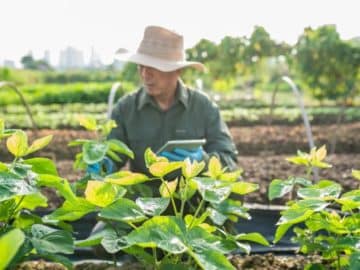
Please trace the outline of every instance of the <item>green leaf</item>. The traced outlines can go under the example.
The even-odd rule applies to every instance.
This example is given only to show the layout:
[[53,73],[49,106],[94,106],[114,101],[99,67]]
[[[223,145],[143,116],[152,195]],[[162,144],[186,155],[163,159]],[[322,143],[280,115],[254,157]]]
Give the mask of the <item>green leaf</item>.
[[24,163],[32,166],[31,169],[34,172],[38,174],[46,174],[58,176],[58,174],[57,169],[55,164],[52,160],[45,158],[41,158],[37,157],[39,158],[33,158],[25,160],[24,159]]
[[309,218],[314,212],[313,210],[306,209],[302,208],[298,209],[291,209],[291,208],[287,210],[281,212],[281,217],[277,224],[279,225],[282,224],[294,224],[302,222]]
[[293,188],[293,183],[288,181],[286,181],[279,179],[274,179],[270,184],[269,188],[268,195],[269,200],[272,200],[276,198],[280,198],[284,196],[286,194],[290,192]]
[[146,219],[146,217],[139,206],[129,199],[121,198],[116,201],[108,206],[102,209],[100,213],[99,212],[99,217],[106,219],[119,221],[127,223],[129,222],[133,222],[134,223],[142,221]]
[[342,189],[341,185],[338,184],[332,181],[326,180],[321,180],[316,184],[312,186],[305,188],[300,188],[297,193],[299,197],[304,198],[320,198],[331,197],[338,198],[340,194]]
[[167,208],[170,202],[170,198],[154,198],[150,197],[148,198],[138,198],[136,199],[136,203],[141,209],[143,213],[149,216],[154,216],[161,215]]
[[217,225],[222,226],[228,218],[228,216],[210,207],[208,207],[207,210],[209,212],[209,216],[212,221]]
[[230,200],[232,199],[228,199],[218,204],[214,203],[212,204],[213,208],[224,215],[235,215],[249,220],[251,218],[249,214],[247,212],[248,209],[242,206],[240,201]]
[[6,164],[1,162],[0,163],[0,172],[8,171],[8,168]]
[[293,224],[287,223],[283,224],[281,224],[281,225],[277,227],[275,234],[275,236],[273,242],[276,243],[281,240],[281,239],[286,233]]
[[25,132],[20,130],[16,130],[15,133],[10,136],[7,140],[7,147],[10,153],[14,155],[16,157],[20,157],[25,156],[28,148],[28,140],[27,136]]
[[170,253],[175,254],[179,254],[183,253],[188,250],[188,248],[185,243],[185,234],[186,230],[184,222],[180,219],[174,217],[166,216],[155,216],[149,220],[145,221],[142,226],[131,232],[126,238],[130,246],[131,245],[138,245],[142,247],[157,247],[162,249]]
[[99,245],[104,236],[107,235],[111,234],[112,236],[112,232],[116,233],[115,232],[114,228],[112,226],[115,226],[117,235],[120,236],[126,235],[131,228],[131,227],[123,223],[117,224],[108,225],[104,223],[103,222],[104,226],[105,227],[100,230],[96,230],[96,232],[91,233],[91,234],[88,238],[81,240],[75,241],[75,245],[79,247],[85,247]]
[[134,159],[134,154],[126,144],[118,140],[114,139],[110,139],[109,141],[108,139],[109,148],[111,151],[126,155],[132,159]]
[[157,177],[163,177],[167,174],[176,170],[182,167],[184,163],[180,162],[176,162],[160,161],[161,162],[152,163],[154,164],[150,165],[149,170],[151,174]]
[[5,269],[12,259],[17,253],[17,252],[23,243],[25,239],[25,236],[23,232],[19,229],[13,229],[0,237],[0,269]]
[[128,171],[119,171],[119,172],[112,174],[108,175],[105,177],[105,181],[111,183],[123,186],[136,185],[145,182],[149,180],[149,177],[144,174],[139,173],[135,173]]
[[160,157],[156,156],[156,154],[149,148],[148,147],[145,151],[144,156],[145,164],[148,169],[152,164],[153,164],[157,162],[164,161],[164,162],[168,160],[164,157]]
[[15,198],[0,202],[0,222],[8,222],[9,217],[13,215],[13,210],[16,206],[15,199],[13,199]]
[[108,149],[108,144],[94,141],[90,141],[83,144],[82,150],[83,152],[83,159],[85,163],[89,164],[93,164],[102,161],[104,158]]
[[96,206],[93,205],[84,199],[83,198],[79,198],[76,200],[68,201],[66,200],[61,207],[55,210],[55,211],[50,214],[43,217],[43,221],[46,222],[55,221],[59,220],[60,221],[74,221],[79,219],[85,215],[96,210]]
[[0,202],[3,201],[8,200],[14,197],[15,196],[27,195],[29,194],[36,193],[38,190],[23,180],[19,179],[20,178],[16,175],[11,173],[5,172],[0,172]]
[[38,193],[29,194],[22,198],[22,196],[16,196],[16,200],[15,200],[18,204],[18,209],[26,209],[33,210],[38,207],[46,207],[48,206],[47,201],[47,197],[40,193],[40,192],[36,192]]
[[91,203],[97,206],[101,207],[105,207],[110,204],[114,202],[115,199],[116,201],[117,195],[117,189],[112,184],[101,181],[88,181],[87,186],[85,192],[85,198]]
[[49,144],[53,137],[52,135],[49,135],[42,138],[34,140],[33,142],[27,150],[25,155],[27,155],[34,152],[39,150],[43,148]]
[[129,244],[127,242],[125,237],[119,237],[115,231],[108,231],[104,236],[101,241],[101,245],[105,248],[105,250],[111,254],[114,254],[119,251],[128,247],[129,247]]
[[360,269],[360,252],[359,250],[351,254],[349,261],[349,270],[356,270]]
[[231,188],[232,183],[230,182],[226,182],[214,180],[210,178],[203,178],[197,177],[193,180],[197,183],[199,191],[204,200],[210,202],[215,203],[219,203],[227,199],[231,192],[232,186]]
[[31,229],[32,235],[31,241],[35,249],[40,253],[57,253],[72,254],[74,251],[74,242],[71,233],[66,231],[61,230],[57,230],[41,224],[34,224]]
[[236,240],[247,241],[255,242],[256,243],[266,246],[270,246],[269,242],[260,234],[255,232],[253,233],[239,234],[236,236]]
[[79,124],[85,128],[86,129],[90,131],[96,131],[97,129],[97,124],[95,119],[89,116],[80,116],[78,120],[79,120]]
[[77,139],[75,140],[74,140],[68,143],[68,146],[72,147],[73,146],[83,145],[84,143],[91,142],[91,140],[85,139]]
[[234,183],[233,184],[231,187],[231,191],[238,194],[243,195],[256,191],[258,188],[259,190],[259,185],[254,183],[247,182],[241,181]]
[[217,269],[226,270],[234,270],[236,269],[229,261],[224,255],[217,251],[213,250],[204,250],[200,253],[192,253],[191,255],[202,269],[211,270],[219,270]]
[[190,230],[186,236],[187,237],[187,241],[192,248],[196,253],[200,253],[206,250],[211,250],[219,252],[222,254],[226,254],[231,252],[237,249],[237,245],[236,242],[228,239],[223,239],[220,237],[214,235],[199,227],[195,227]]
[[119,155],[112,151],[113,150],[108,149],[108,152],[107,150],[106,155],[112,160],[118,162],[122,162],[122,160]]
[[103,137],[107,137],[110,133],[113,128],[117,127],[117,125],[115,121],[116,120],[109,119],[111,120],[108,120],[103,124],[100,126],[101,132]]
[[327,202],[320,199],[307,199],[303,200],[300,200],[295,203],[292,207],[293,207],[296,205],[300,208],[310,209],[311,210],[316,211],[320,211],[327,207],[330,203],[327,203]]
[[69,183],[66,179],[53,175],[44,174],[40,174],[38,178],[38,182],[36,183],[40,186],[43,186],[55,188],[66,200],[71,201],[76,201],[77,199],[76,195],[73,192]]

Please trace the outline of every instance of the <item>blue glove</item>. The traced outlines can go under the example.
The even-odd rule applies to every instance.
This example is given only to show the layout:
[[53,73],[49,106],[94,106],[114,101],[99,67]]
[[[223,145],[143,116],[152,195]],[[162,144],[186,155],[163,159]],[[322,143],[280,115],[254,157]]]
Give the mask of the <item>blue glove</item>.
[[164,151],[159,154],[161,156],[165,157],[170,161],[182,161],[189,157],[191,161],[197,160],[195,161],[201,161],[203,158],[203,148],[201,147],[200,147],[193,149],[189,150],[180,148],[176,148],[171,151],[172,152],[166,151]]
[[106,174],[111,174],[115,169],[115,165],[113,161],[110,158],[106,157],[101,161],[93,164],[89,164],[87,167],[86,172],[90,174],[95,174],[100,175],[102,170],[103,167]]

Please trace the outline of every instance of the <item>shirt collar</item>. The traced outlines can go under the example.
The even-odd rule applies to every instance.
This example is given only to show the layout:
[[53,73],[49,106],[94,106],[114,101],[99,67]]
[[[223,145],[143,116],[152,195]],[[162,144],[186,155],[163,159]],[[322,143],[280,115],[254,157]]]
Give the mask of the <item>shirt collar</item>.
[[[185,108],[187,108],[189,103],[189,95],[186,87],[183,82],[179,79],[177,86],[177,88],[175,96],[175,100],[174,104],[175,104],[179,101],[183,104]],[[156,103],[154,101],[150,95],[148,95],[144,87],[143,86],[140,92],[138,104],[137,109],[140,110],[147,104],[152,104],[152,105],[157,107]]]

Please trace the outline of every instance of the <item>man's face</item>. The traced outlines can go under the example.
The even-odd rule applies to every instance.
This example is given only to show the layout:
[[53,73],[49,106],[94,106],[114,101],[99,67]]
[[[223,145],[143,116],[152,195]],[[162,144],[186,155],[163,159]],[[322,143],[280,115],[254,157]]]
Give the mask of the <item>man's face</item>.
[[175,93],[176,85],[181,71],[179,70],[168,72],[163,72],[154,68],[142,65],[138,65],[138,70],[142,81],[146,89],[148,94],[154,97],[158,97],[165,96]]

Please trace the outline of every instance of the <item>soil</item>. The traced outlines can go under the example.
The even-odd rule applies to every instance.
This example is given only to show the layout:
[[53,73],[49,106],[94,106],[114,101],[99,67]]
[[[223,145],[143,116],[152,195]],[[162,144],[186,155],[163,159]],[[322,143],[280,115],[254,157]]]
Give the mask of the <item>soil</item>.
[[[238,161],[239,166],[244,170],[243,179],[260,184],[260,190],[244,197],[244,202],[269,204],[267,197],[267,188],[272,179],[278,178],[283,179],[293,175],[301,176],[304,172],[302,168],[291,164],[284,159],[295,154],[297,150],[308,151],[309,148],[304,127],[302,125],[288,126],[281,125],[269,126],[263,125],[261,126],[230,127],[230,131],[239,152]],[[334,134],[338,135],[335,154],[328,155],[326,161],[333,165],[331,169],[320,170],[319,175],[321,179],[328,179],[336,181],[343,185],[345,191],[358,187],[358,183],[351,177],[351,169],[360,169],[360,122],[340,125],[339,128],[335,125],[318,125],[312,126],[313,136],[316,145],[326,144],[328,148]],[[32,131],[27,131],[30,143],[36,138],[50,134],[54,135],[53,141],[43,150],[37,153],[36,156],[45,156],[53,159],[56,163],[60,175],[70,181],[75,181],[83,176],[83,172],[74,170],[72,166],[74,156],[80,149],[76,147],[68,147],[67,144],[71,141],[78,138],[94,138],[94,133],[81,130],[46,130]],[[51,198],[50,207],[58,206],[61,201],[55,196],[53,191],[45,188],[44,192]],[[2,160],[10,160],[10,156],[7,152],[3,141],[0,146],[0,155]],[[283,204],[281,200],[274,200],[272,204]]]
[[[235,268],[240,270],[244,269],[255,270],[299,270],[304,269],[305,266],[310,263],[321,263],[320,257],[300,256],[302,255],[290,256],[277,256],[271,253],[262,255],[234,255],[229,258],[230,262],[235,266]],[[137,263],[126,263],[120,266],[115,267],[113,264],[105,262],[88,260],[81,262],[75,264],[74,270],[144,270],[146,269]],[[20,265],[16,270],[65,270],[66,268],[58,264],[46,262],[42,260],[38,261],[27,262]]]

